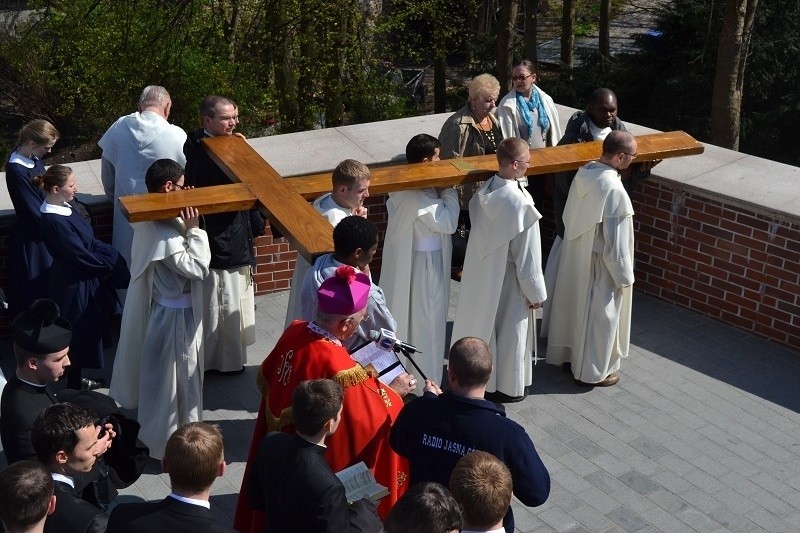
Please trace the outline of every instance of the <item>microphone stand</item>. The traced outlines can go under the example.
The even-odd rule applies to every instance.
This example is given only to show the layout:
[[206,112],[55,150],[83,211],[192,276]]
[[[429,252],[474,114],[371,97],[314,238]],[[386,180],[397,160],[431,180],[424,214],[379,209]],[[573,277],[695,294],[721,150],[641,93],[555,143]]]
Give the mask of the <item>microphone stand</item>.
[[[428,379],[420,368],[416,363],[413,358],[411,352],[403,348],[399,347],[395,345],[392,349],[397,353],[402,353],[412,364],[423,380],[424,381]],[[422,353],[421,351],[416,353]]]

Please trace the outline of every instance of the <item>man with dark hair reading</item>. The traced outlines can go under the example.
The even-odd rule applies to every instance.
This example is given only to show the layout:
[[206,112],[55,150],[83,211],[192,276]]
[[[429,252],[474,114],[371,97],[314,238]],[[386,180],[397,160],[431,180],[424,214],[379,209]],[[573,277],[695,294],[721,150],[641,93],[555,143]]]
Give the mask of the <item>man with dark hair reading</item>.
[[42,533],[46,517],[55,511],[56,502],[53,480],[46,467],[39,462],[28,460],[23,460],[6,467],[0,470],[0,519],[7,533]]
[[[356,530],[378,532],[381,527],[374,503],[362,498],[351,510],[346,499],[344,486],[324,459],[325,442],[338,428],[342,418],[343,391],[340,385],[328,378],[300,382],[293,392],[292,412],[296,433],[292,435],[280,432],[269,433],[262,441],[249,479],[248,498],[253,509],[266,511],[266,532],[301,531],[338,533]],[[359,513],[362,519],[371,519],[372,529],[358,529],[351,522]]]
[[504,533],[503,520],[510,506],[513,492],[513,483],[511,473],[504,463],[489,453],[481,451],[473,451],[458,460],[450,478],[449,487],[452,494],[461,507],[464,518],[464,527],[461,533]]
[[169,475],[172,493],[160,502],[121,504],[114,508],[108,524],[108,533],[131,533],[167,531],[177,533],[231,533],[235,531],[215,520],[211,516],[209,500],[211,488],[216,478],[224,474],[226,466],[224,458],[222,435],[216,426],[201,422],[194,422],[182,426],[173,433],[167,442],[161,468]]
[[[458,197],[453,187],[440,190],[432,188],[390,193],[387,203],[388,223],[384,241],[381,280],[388,306],[397,322],[397,337],[416,346],[423,354],[414,360],[425,375],[436,382],[441,382],[446,340],[446,325],[450,286],[450,269],[452,246],[451,235],[457,229],[459,212]],[[421,133],[411,139],[406,148],[407,161],[412,164],[439,160],[440,143],[437,138]],[[420,381],[417,385],[417,394],[422,394],[424,382]]]
[[[505,416],[505,411],[492,402],[484,399],[486,384],[492,373],[492,357],[485,342],[479,338],[468,337],[455,341],[449,353],[448,377],[451,389],[443,393],[431,384],[426,384],[426,393],[421,397],[405,405],[390,432],[390,444],[395,451],[409,461],[412,485],[424,481],[448,484],[455,465],[462,456],[476,450],[489,452],[508,465],[513,481],[514,494],[525,506],[540,506],[547,500],[550,490],[550,476],[540,458],[530,437],[523,427]],[[509,507],[503,523],[507,533],[514,533],[514,514]]]
[[[141,440],[147,444],[152,457],[162,459],[167,439],[177,428],[185,424],[202,420],[203,318],[203,281],[209,274],[211,255],[207,233],[201,229],[198,210],[188,206],[182,210],[180,216],[170,220],[141,222],[134,225],[130,287],[125,306],[109,394],[128,410],[138,407]],[[169,193],[184,188],[184,170],[174,161],[163,159],[154,162],[147,171],[145,178],[149,193]]]

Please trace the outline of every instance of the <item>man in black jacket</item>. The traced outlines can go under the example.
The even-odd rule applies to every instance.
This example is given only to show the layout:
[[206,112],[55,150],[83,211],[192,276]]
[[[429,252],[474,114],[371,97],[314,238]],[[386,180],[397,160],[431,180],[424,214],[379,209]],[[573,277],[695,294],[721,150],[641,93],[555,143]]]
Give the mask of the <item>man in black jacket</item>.
[[349,508],[345,494],[345,488],[325,460],[325,440],[338,429],[342,414],[343,390],[337,383],[328,379],[302,381],[293,392],[292,413],[297,433],[292,435],[279,432],[270,433],[262,440],[248,486],[248,499],[252,508],[266,512],[266,532],[301,531],[340,533],[351,531],[379,532],[382,526],[373,502],[362,499]]
[[45,409],[59,400],[48,384],[58,381],[70,366],[69,347],[72,337],[72,328],[68,321],[60,316],[58,306],[49,299],[35,300],[30,309],[19,314],[12,323],[12,334],[16,364],[15,373],[4,388],[0,405],[0,435],[8,464],[24,459],[32,459],[36,455],[31,442],[31,428],[36,417]]
[[[391,429],[390,444],[393,450],[409,460],[411,485],[427,481],[435,482],[447,486],[456,463],[463,456],[475,450],[488,452],[504,462],[512,473],[513,493],[525,506],[540,506],[547,500],[550,492],[550,475],[541,460],[530,437],[522,426],[507,418],[503,409],[484,398],[486,385],[492,372],[492,356],[485,342],[479,338],[467,337],[455,342],[449,352],[448,376],[451,390],[442,393],[434,383],[426,380],[425,395],[406,404]],[[509,507],[503,524],[507,532],[514,533],[514,520],[512,511]]]
[[35,419],[31,432],[31,440],[39,461],[49,469],[54,482],[57,504],[55,512],[46,519],[44,533],[100,533],[106,531],[108,516],[101,509],[81,498],[76,488],[75,477],[89,474],[99,456],[107,451],[115,434],[110,424],[103,426],[96,424],[96,416],[88,409],[68,403],[58,403],[48,407]]
[[[247,359],[246,347],[255,342],[254,293],[252,270],[255,264],[253,238],[264,233],[266,222],[260,212],[255,210],[203,215],[203,228],[208,234],[211,252],[210,273],[204,280],[204,302],[205,314],[203,318],[205,369],[226,373],[240,373]],[[228,184],[232,182],[203,149],[201,139],[208,137],[242,134],[234,133],[238,121],[238,108],[232,100],[221,96],[207,96],[200,105],[202,128],[189,134],[184,147],[186,159],[185,177],[186,185],[198,188]]]
[[[576,111],[569,119],[564,134],[557,145],[562,145],[604,140],[611,131],[627,131],[623,122],[617,117],[618,107],[616,94],[608,88],[598,88],[591,93],[586,110],[582,111]],[[563,240],[564,232],[563,213],[570,187],[576,171],[567,171],[556,174],[554,196],[554,209],[557,234]],[[638,182],[649,177],[652,167],[656,165],[658,161],[631,164],[630,171],[622,174],[623,184],[629,196],[632,194],[634,185]]]
[[173,533],[235,533],[233,529],[218,522],[211,516],[209,497],[214,480],[224,474],[226,466],[223,454],[223,438],[217,427],[204,422],[193,422],[180,427],[172,434],[167,442],[162,463],[163,470],[169,475],[172,491],[165,499],[159,502],[121,504],[114,508],[108,523],[108,533],[168,532]]

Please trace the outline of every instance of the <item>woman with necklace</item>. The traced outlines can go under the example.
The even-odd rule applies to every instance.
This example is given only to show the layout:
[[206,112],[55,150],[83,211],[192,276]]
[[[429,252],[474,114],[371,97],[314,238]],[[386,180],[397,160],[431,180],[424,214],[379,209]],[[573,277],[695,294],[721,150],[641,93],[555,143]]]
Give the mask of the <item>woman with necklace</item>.
[[44,174],[46,168],[41,157],[50,152],[60,135],[56,128],[46,120],[37,119],[30,122],[21,129],[14,150],[9,157],[6,167],[6,183],[10,198],[14,207],[16,217],[10,229],[7,258],[7,272],[8,276],[7,293],[9,308],[9,316],[14,317],[20,312],[28,309],[35,300],[47,297],[48,277],[53,260],[42,239],[40,207],[44,198],[44,192],[33,184],[32,177]]
[[49,278],[49,297],[59,305],[61,313],[73,326],[73,336],[70,345],[71,366],[67,379],[68,389],[95,388],[98,382],[91,380],[82,380],[81,372],[82,368],[102,368],[104,364],[103,349],[112,343],[109,317],[114,307],[108,296],[112,293],[103,284],[109,284],[111,288],[126,288],[130,278],[126,262],[115,248],[95,238],[92,228],[88,221],[70,205],[77,192],[75,177],[70,167],[62,165],[53,165],[43,175],[33,178],[33,184],[44,190],[45,198],[40,207],[42,237],[53,259],[53,266]]
[[497,107],[498,122],[505,138],[512,137],[519,137],[526,141],[531,148],[539,148],[557,145],[562,135],[558,113],[552,98],[536,86],[537,76],[535,67],[531,61],[524,60],[513,67],[512,74],[513,89],[500,101]]
[[[504,137],[494,113],[496,100],[499,96],[500,85],[497,79],[490,74],[482,74],[475,77],[468,85],[469,99],[466,105],[446,120],[439,135],[441,145],[440,158],[445,159],[494,154],[498,145]],[[453,279],[460,281],[460,275],[463,265],[466,243],[471,225],[469,219],[469,202],[475,192],[484,182],[455,187],[458,194],[460,212],[458,228],[453,236],[453,251],[451,267]]]

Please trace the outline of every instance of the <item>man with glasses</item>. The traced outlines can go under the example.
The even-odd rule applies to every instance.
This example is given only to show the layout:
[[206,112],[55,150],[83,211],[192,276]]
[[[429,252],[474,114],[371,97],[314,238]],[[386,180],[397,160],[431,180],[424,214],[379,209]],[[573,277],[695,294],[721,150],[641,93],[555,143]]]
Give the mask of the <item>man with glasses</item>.
[[532,309],[538,309],[547,297],[541,265],[541,240],[538,222],[541,217],[531,197],[520,181],[530,164],[530,149],[526,141],[513,137],[502,141],[497,148],[498,173],[484,183],[470,201],[471,235],[467,248],[463,275],[452,335],[453,341],[465,337],[478,337],[488,344],[493,357],[493,372],[486,386],[487,398],[499,402],[521,401],[527,396],[526,387],[532,383],[532,352],[535,339],[529,322]]
[[[138,419],[141,425],[139,437],[149,448],[151,458],[162,459],[169,436],[182,425],[202,420],[203,294],[203,279],[209,274],[210,252],[207,233],[201,227],[197,208],[187,207],[181,211],[180,216],[169,220],[147,221],[136,224],[132,252],[130,292],[125,306],[109,394],[128,410],[138,407]],[[152,163],[145,177],[148,193],[167,193],[184,188],[184,169],[177,163],[166,158]]]
[[123,256],[129,265],[131,261],[131,245],[133,237],[133,230],[120,208],[118,197],[147,192],[144,179],[146,171],[153,162],[159,159],[171,159],[183,166],[187,163],[182,149],[187,137],[182,128],[168,123],[172,102],[169,94],[165,88],[160,86],[148,86],[143,90],[138,103],[138,111],[120,118],[108,129],[98,143],[102,150],[101,165],[101,178],[106,195],[114,205],[112,244]]
[[564,212],[565,233],[560,252],[554,286],[548,311],[548,329],[543,328],[543,334],[548,337],[546,362],[564,365],[565,370],[571,370],[577,384],[583,386],[611,386],[619,382],[620,359],[628,356],[634,267],[633,210],[631,202],[622,185],[620,172],[628,167],[637,155],[637,142],[629,132],[613,131],[605,138],[601,158],[580,168],[572,184]]
[[[254,290],[251,271],[255,265],[253,245],[254,238],[264,233],[266,221],[257,209],[249,210],[203,215],[204,227],[208,235],[211,252],[210,274],[204,279],[204,314],[203,319],[205,369],[227,374],[237,374],[243,371],[247,358],[247,346],[255,342]],[[187,186],[202,187],[230,184],[230,180],[203,149],[201,140],[206,137],[242,134],[234,133],[239,121],[237,104],[225,97],[213,95],[205,97],[200,106],[201,128],[189,134],[183,149],[186,159],[185,177]]]

